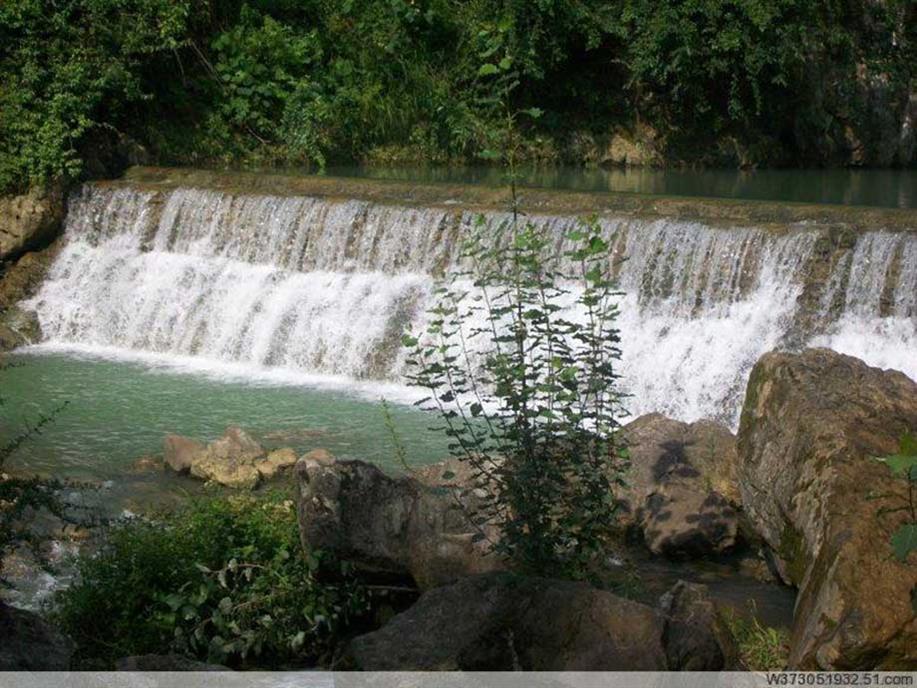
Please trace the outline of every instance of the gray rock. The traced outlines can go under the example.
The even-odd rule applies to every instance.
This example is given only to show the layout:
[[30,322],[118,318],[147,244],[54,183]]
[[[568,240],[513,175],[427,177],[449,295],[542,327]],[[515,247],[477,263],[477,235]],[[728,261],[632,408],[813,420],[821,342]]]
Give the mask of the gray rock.
[[772,550],[781,578],[799,588],[791,641],[790,666],[794,668],[836,670],[917,669],[917,552],[905,563],[894,559],[889,537],[908,516],[899,508],[907,502],[907,485],[873,457],[897,453],[902,433],[917,429],[917,384],[901,373],[873,368],[854,358],[823,349],[813,349],[800,354],[770,353],[760,359],[751,373],[739,428],[740,488],[749,520]]
[[660,599],[660,607],[664,620],[663,644],[665,648],[668,670],[673,671],[711,671],[734,670],[739,669],[738,650],[735,640],[708,595],[706,586],[680,581]]
[[37,614],[12,607],[0,602],[0,671],[69,671],[74,648],[72,642]]
[[522,577],[497,572],[466,578],[453,585],[434,589],[424,594],[416,604],[377,631],[354,639],[345,651],[340,667],[373,671],[394,670],[432,671],[436,670],[489,671],[502,670],[660,670],[666,667],[662,644],[663,622],[657,610],[581,583]]
[[[328,454],[304,456],[296,465],[296,480],[299,492],[298,511],[301,537],[305,549],[321,549],[353,562],[365,571],[411,577],[423,589],[451,582],[462,576],[503,568],[505,563],[490,551],[489,542],[475,538],[479,531],[468,518],[477,507],[473,490],[440,486],[430,487],[410,477],[390,477],[375,466],[359,461],[336,461]],[[485,533],[491,541],[497,536],[491,529]]]

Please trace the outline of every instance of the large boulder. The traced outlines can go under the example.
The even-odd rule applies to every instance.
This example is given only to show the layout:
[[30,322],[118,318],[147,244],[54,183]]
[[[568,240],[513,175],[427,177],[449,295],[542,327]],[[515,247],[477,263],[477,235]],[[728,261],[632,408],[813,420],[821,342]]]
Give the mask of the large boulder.
[[454,584],[426,592],[416,604],[377,631],[354,639],[344,652],[339,668],[375,671],[394,670],[423,671],[442,670],[483,671],[517,670],[566,671],[714,670],[736,668],[734,641],[707,597],[705,587],[681,582],[664,596],[658,609],[594,588],[585,583],[525,577],[503,572],[493,572],[463,579]]
[[257,466],[267,457],[263,447],[242,429],[234,426],[226,429],[223,436],[209,444],[205,450],[194,453],[191,458],[190,472],[192,476],[211,481],[236,489],[254,489],[259,483],[261,476]]
[[630,452],[631,465],[626,484],[618,495],[625,524],[640,531],[648,548],[655,554],[677,557],[719,554],[735,546],[738,529],[738,510],[739,494],[737,484],[735,438],[725,426],[709,420],[688,424],[654,413],[637,418],[622,429]]
[[0,197],[0,262],[12,259],[27,251],[41,247],[51,241],[59,233],[64,214],[64,199],[62,189],[56,186],[41,187],[35,186],[23,195]]
[[0,671],[65,671],[69,670],[74,649],[73,643],[39,616],[34,613],[12,607],[0,602]]
[[759,359],[750,376],[738,437],[740,487],[744,507],[752,523],[774,553],[781,577],[799,588],[791,643],[790,666],[808,669],[917,669],[917,553],[903,563],[894,558],[889,537],[906,520],[907,485],[873,457],[896,453],[903,432],[917,430],[917,384],[901,373],[872,368],[857,359],[820,348],[799,354],[771,353]]
[[665,653],[661,643],[663,624],[660,615],[650,607],[580,583],[521,577],[506,573],[492,573],[461,579],[454,585],[437,588],[422,595],[418,602],[379,630],[352,640],[339,667],[373,671],[396,670],[429,671],[439,670],[481,671],[486,670],[660,670],[665,668]]
[[427,485],[411,477],[390,477],[375,466],[359,461],[337,461],[327,453],[304,455],[295,468],[299,493],[298,508],[301,537],[305,549],[321,549],[353,562],[365,571],[394,576],[409,576],[423,589],[451,582],[462,576],[503,568],[504,562],[490,551],[488,540],[496,536],[489,530],[483,533],[470,522],[477,506],[473,489]]

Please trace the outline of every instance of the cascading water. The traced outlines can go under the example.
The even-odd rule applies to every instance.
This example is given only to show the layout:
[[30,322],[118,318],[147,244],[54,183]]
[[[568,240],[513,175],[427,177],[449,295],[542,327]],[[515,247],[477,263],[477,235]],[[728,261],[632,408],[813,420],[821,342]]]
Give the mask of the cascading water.
[[[405,365],[399,341],[403,329],[422,323],[436,278],[456,268],[459,236],[476,218],[455,208],[407,208],[366,202],[238,194],[184,187],[167,192],[90,184],[72,197],[66,225],[67,241],[41,290],[29,305],[37,311],[48,346],[112,350],[240,364],[253,368],[390,382],[401,379]],[[824,230],[807,225],[779,232],[756,228],[716,228],[695,222],[625,217],[601,221],[614,240],[622,298],[623,373],[632,415],[655,410],[686,420],[714,416],[735,424],[749,369],[761,354],[778,346],[825,345],[917,377],[917,234],[874,231],[860,236],[852,248],[835,250],[827,279],[813,283],[816,246]],[[560,246],[576,218],[538,216],[527,219],[549,227]],[[505,214],[489,213],[484,221],[492,232],[508,220]],[[813,288],[818,295],[808,301],[801,296]]]

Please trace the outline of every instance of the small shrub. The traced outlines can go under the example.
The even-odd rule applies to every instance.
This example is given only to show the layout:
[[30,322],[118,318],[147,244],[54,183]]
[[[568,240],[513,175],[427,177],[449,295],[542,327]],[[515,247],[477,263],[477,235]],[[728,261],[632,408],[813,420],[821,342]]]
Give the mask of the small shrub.
[[[337,580],[327,580],[328,564],[319,552],[304,554],[299,543],[294,505],[279,494],[262,499],[249,496],[202,500],[153,521],[133,521],[114,528],[100,552],[79,560],[79,582],[56,596],[53,611],[63,630],[78,643],[78,661],[83,668],[110,667],[117,658],[133,654],[177,652],[193,658],[237,666],[271,667],[313,664],[329,657],[340,634],[369,608],[369,597],[341,565]],[[320,583],[316,576],[320,564],[325,575]]]
[[908,489],[908,494],[906,499],[899,500],[899,504],[895,507],[883,510],[884,514],[904,512],[906,516],[905,521],[896,530],[891,537],[891,544],[896,558],[901,562],[906,562],[911,552],[917,551],[917,437],[905,432],[900,441],[899,452],[894,455],[878,458],[887,465],[894,476],[904,479],[907,483]]

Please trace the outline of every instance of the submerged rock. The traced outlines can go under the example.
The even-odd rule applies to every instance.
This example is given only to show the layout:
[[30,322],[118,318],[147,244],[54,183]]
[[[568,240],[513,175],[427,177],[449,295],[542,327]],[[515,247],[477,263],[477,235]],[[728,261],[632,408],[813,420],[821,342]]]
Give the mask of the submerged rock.
[[411,477],[390,477],[375,466],[361,461],[336,461],[326,452],[306,454],[296,465],[296,480],[299,492],[298,511],[301,537],[305,549],[321,549],[353,562],[365,571],[398,576],[409,576],[423,589],[451,582],[462,576],[501,568],[505,565],[501,559],[489,551],[489,542],[478,538],[479,530],[469,521],[477,506],[473,490],[445,487],[430,487]]
[[453,585],[435,589],[423,594],[417,603],[378,631],[354,639],[345,652],[340,668],[375,671],[394,670],[459,670],[463,671],[488,670],[660,670],[666,668],[662,639],[663,625],[661,617],[653,608],[580,583],[534,578],[523,578],[506,573],[491,573],[463,579]]
[[790,667],[809,669],[917,669],[917,552],[904,563],[894,559],[889,537],[908,517],[899,507],[907,503],[907,485],[873,457],[897,453],[901,434],[917,429],[917,384],[901,373],[870,367],[857,359],[819,348],[798,354],[770,353],[761,358],[751,373],[739,430],[739,471],[743,502],[750,521],[773,551],[781,578],[799,588],[791,642]]
[[700,556],[725,552],[735,546],[738,530],[738,512],[739,492],[737,487],[735,438],[724,425],[710,421],[699,421],[688,425],[655,413],[640,417],[622,429],[630,450],[631,468],[627,476],[628,485],[620,494],[624,523],[642,532],[646,545],[655,554],[675,557]]
[[74,648],[73,643],[65,636],[38,615],[34,613],[12,607],[0,602],[0,671],[69,671]]
[[141,473],[162,470],[163,466],[163,461],[156,457],[147,455],[137,458],[131,465],[131,471],[138,473]]

